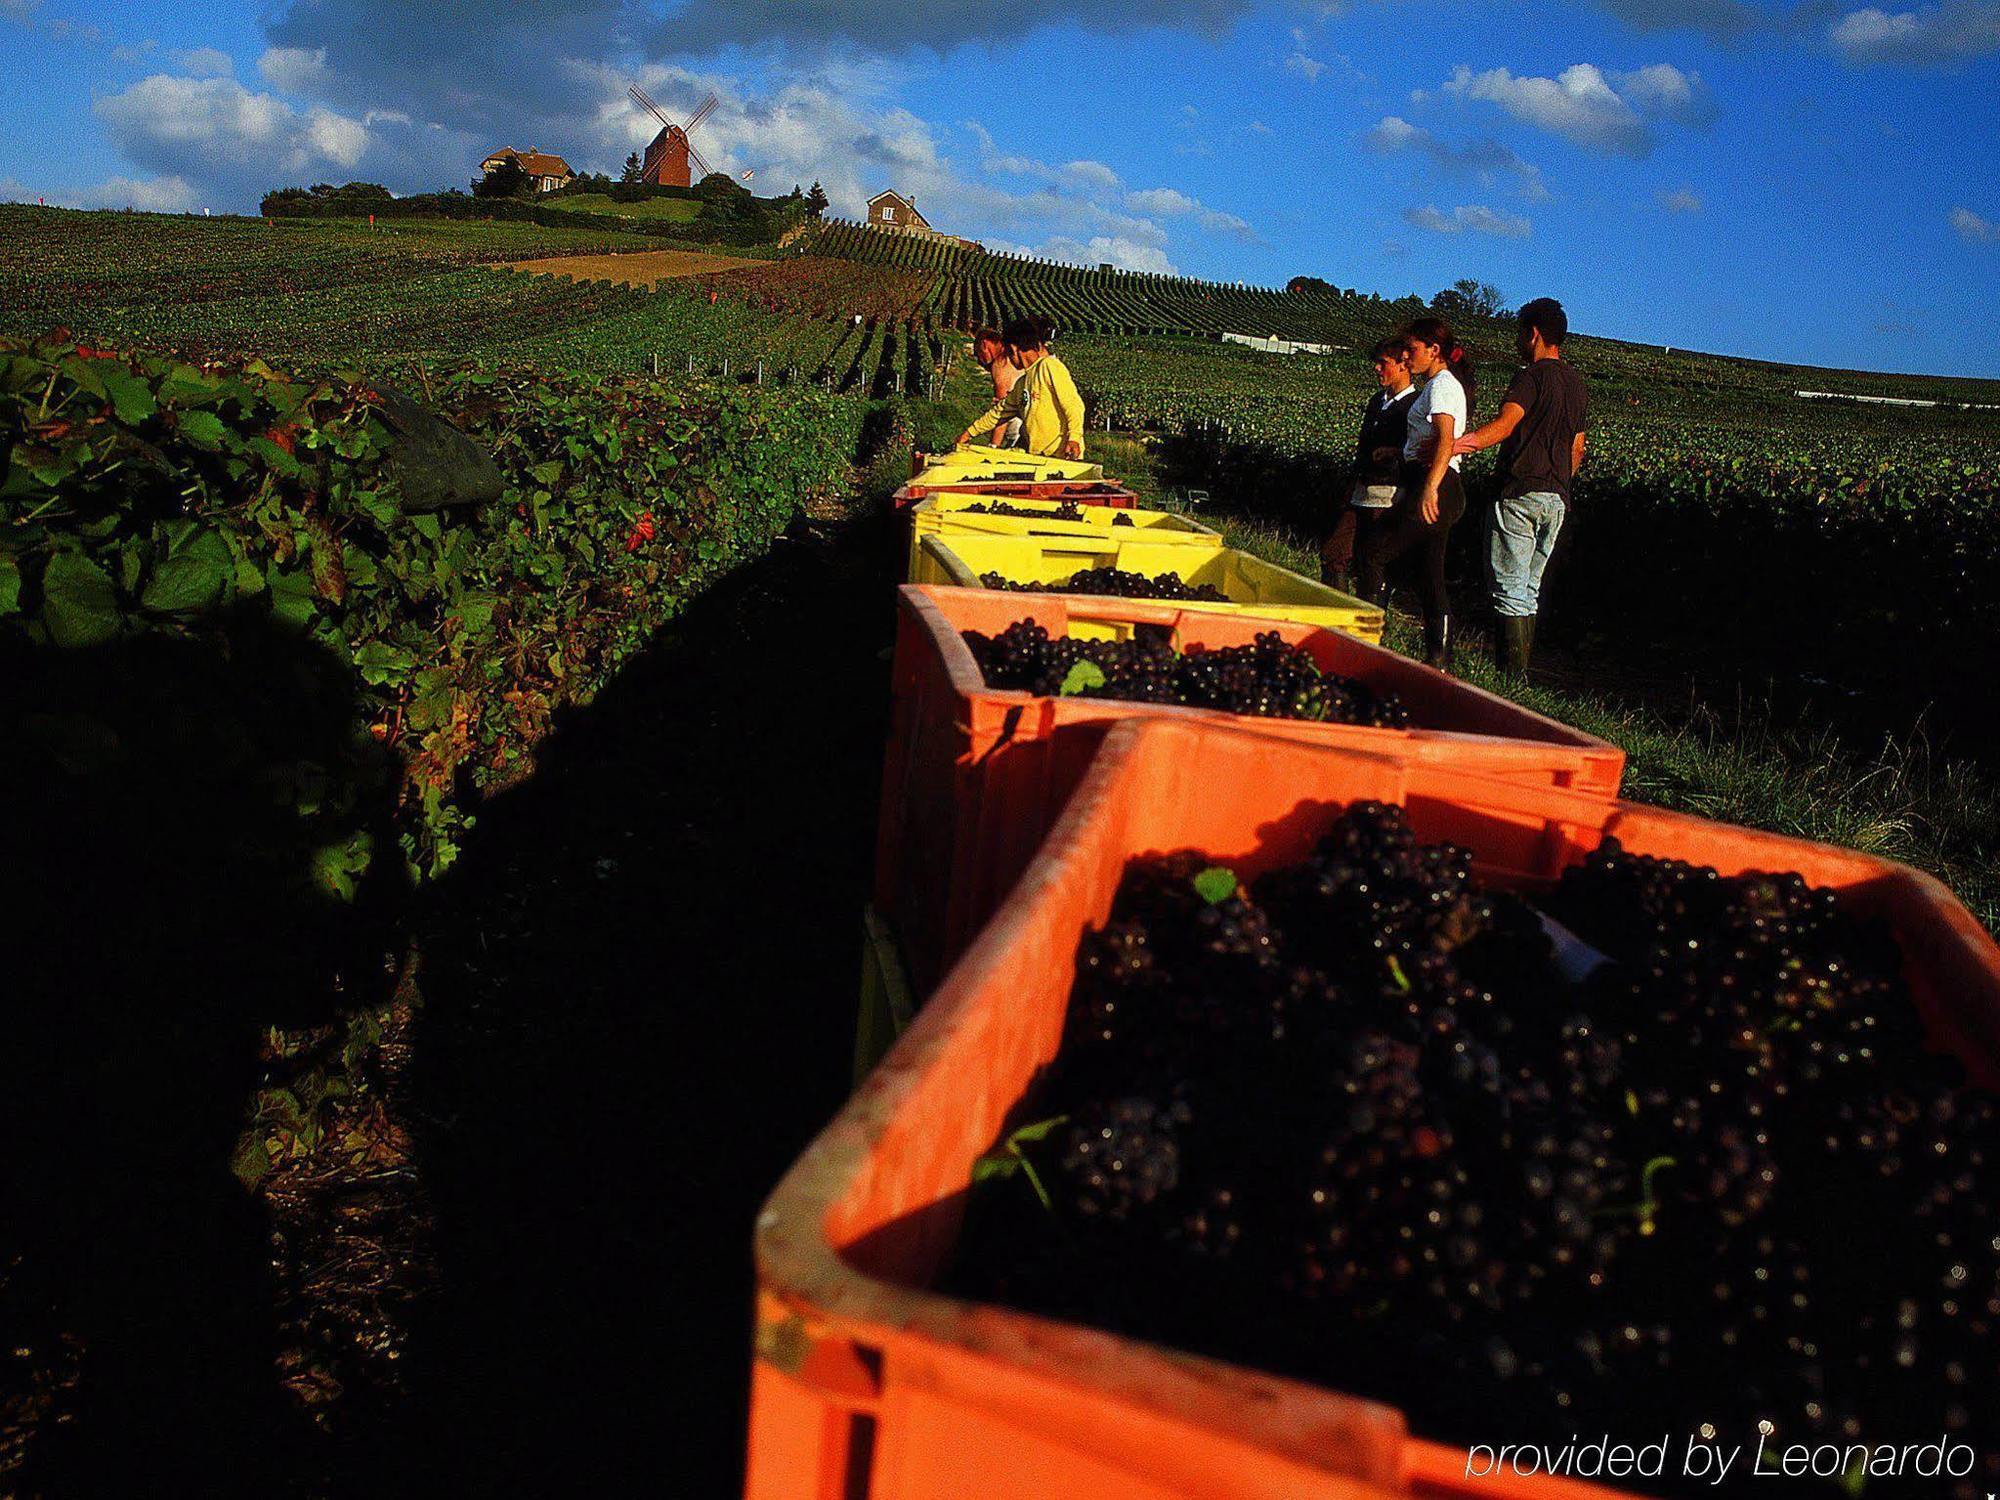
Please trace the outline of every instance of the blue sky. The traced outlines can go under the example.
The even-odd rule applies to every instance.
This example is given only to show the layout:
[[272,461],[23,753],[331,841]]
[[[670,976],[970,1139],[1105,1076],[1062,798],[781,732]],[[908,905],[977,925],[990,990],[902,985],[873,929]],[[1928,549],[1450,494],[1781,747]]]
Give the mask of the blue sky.
[[268,186],[361,178],[404,192],[467,183],[484,151],[502,143],[562,152],[578,167],[612,170],[652,126],[624,100],[628,81],[682,110],[712,87],[724,102],[695,140],[712,162],[771,192],[819,178],[848,215],[884,185],[911,192],[938,226],[1023,251],[1266,284],[1304,273],[1394,296],[1475,275],[1509,296],[1559,295],[1579,329],[1696,348],[1830,364],[2000,376],[2000,39],[2000,0],[1685,0],[1578,0],[1535,6],[1496,0],[1045,0],[1034,8],[939,0],[911,8],[840,0],[538,0],[518,6],[396,0],[198,0],[173,6],[114,0],[0,0],[0,195],[74,204],[249,212]]

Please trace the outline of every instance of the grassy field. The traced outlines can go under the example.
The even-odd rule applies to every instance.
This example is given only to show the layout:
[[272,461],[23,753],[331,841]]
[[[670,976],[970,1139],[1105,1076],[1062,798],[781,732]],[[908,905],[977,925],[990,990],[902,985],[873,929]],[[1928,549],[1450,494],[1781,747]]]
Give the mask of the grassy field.
[[543,199],[544,206],[559,210],[614,215],[659,222],[682,223],[692,222],[700,216],[704,206],[700,200],[669,197],[650,197],[631,202],[620,202],[605,194],[593,193],[576,193]]

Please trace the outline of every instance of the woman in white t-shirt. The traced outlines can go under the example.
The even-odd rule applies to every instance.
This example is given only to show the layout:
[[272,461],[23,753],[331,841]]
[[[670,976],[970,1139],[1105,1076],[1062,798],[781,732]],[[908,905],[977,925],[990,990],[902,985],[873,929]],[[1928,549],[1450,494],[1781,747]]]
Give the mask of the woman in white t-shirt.
[[1452,664],[1451,610],[1445,576],[1445,559],[1449,530],[1464,513],[1466,500],[1452,448],[1455,439],[1467,430],[1476,380],[1471,359],[1442,319],[1422,318],[1412,324],[1403,339],[1410,371],[1423,384],[1409,409],[1397,500],[1386,522],[1373,535],[1360,563],[1360,586],[1365,596],[1387,606],[1386,572],[1391,564],[1409,552],[1421,550],[1419,581],[1425,621],[1425,661],[1448,672]]

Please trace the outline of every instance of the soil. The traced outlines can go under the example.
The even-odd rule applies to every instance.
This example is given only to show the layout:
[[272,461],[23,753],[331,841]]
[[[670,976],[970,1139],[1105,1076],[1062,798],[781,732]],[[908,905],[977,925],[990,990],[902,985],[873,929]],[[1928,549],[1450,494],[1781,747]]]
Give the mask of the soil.
[[574,280],[606,280],[619,285],[649,287],[668,280],[767,265],[766,261],[699,252],[656,250],[596,255],[561,256],[504,263],[502,268],[562,276]]
[[706,596],[554,741],[534,781],[492,805],[422,928],[424,997],[411,1076],[418,1156],[437,1213],[437,1294],[413,1321],[403,1377],[408,1394],[391,1427],[363,1435],[343,1458],[346,1488],[359,1493],[547,1493],[635,1489],[719,1496],[741,1489],[753,1287],[752,1226],[764,1196],[847,1095],[888,686],[895,558],[886,519],[806,523]]

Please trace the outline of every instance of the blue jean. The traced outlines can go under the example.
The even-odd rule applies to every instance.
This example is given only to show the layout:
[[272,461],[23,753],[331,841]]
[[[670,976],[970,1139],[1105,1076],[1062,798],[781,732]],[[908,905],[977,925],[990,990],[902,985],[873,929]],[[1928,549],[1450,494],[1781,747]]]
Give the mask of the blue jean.
[[1508,617],[1533,617],[1537,612],[1541,580],[1565,518],[1565,501],[1553,492],[1536,492],[1514,497],[1499,497],[1489,515],[1487,530],[1490,595],[1496,614]]

